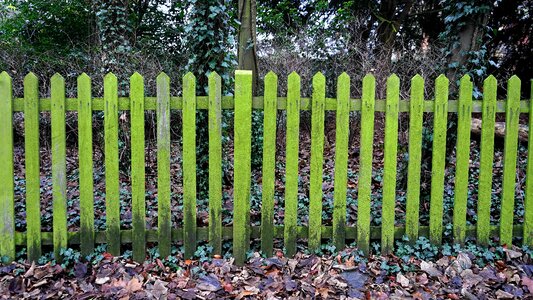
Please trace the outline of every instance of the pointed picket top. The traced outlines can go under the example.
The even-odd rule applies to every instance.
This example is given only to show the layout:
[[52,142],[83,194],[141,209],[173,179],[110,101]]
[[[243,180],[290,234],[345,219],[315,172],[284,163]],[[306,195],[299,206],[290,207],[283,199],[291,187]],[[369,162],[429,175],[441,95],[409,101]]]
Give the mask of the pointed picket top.
[[134,72],[130,77],[130,81],[137,80],[144,80],[143,76],[139,73],[138,72]]
[[31,72],[29,72],[24,78],[24,83],[29,82],[33,82],[38,80],[38,78],[35,73]]
[[57,73],[55,73],[51,78],[51,82],[64,82],[64,78],[61,74]]
[[420,74],[417,74],[411,78],[411,84],[416,84],[414,83],[423,84],[425,80],[424,79]]
[[5,71],[4,71],[0,73],[0,80],[4,80],[9,79],[10,81],[12,77]]
[[513,76],[509,78],[508,83],[509,87],[514,86],[520,87],[521,86],[521,82],[520,78],[516,75],[513,75]]
[[214,80],[221,78],[221,76],[215,71],[214,71],[212,72],[208,75],[209,80],[210,79],[216,79]]
[[113,80],[117,80],[117,76],[113,73],[112,72],[108,72],[104,77],[104,81]]
[[194,80],[196,79],[195,75],[191,72],[190,71],[188,72],[183,76],[183,80],[186,81]]
[[471,82],[471,78],[469,74],[466,74],[462,76],[460,80],[461,85],[462,84],[466,84],[470,82]]
[[314,85],[316,84],[320,84],[324,83],[325,85],[325,79],[326,79],[322,72],[318,72],[313,76],[313,80],[312,80]]
[[449,83],[449,79],[443,74],[440,74],[436,79],[436,83],[447,84]]
[[400,79],[398,75],[394,73],[392,73],[387,79],[388,82],[397,81],[399,82]]
[[84,71],[84,73],[80,74],[77,79],[78,84],[85,83],[89,83],[90,85],[91,79]]
[[160,72],[157,77],[156,80],[157,82],[164,81],[169,81],[170,79],[170,77],[164,72]]
[[363,78],[363,82],[371,83],[375,83],[375,79],[376,80],[374,75],[370,73],[367,73]]
[[495,76],[494,75],[490,75],[484,80],[484,84],[492,84],[496,85],[497,84],[497,80]]
[[265,76],[265,78],[264,76],[265,81],[270,79],[271,80],[277,80],[278,77],[276,73],[272,71],[269,71]]
[[347,79],[348,83],[350,81],[350,77],[346,72],[342,72],[338,77],[338,81],[346,81]]
[[288,80],[300,80],[300,75],[295,71],[291,72],[288,76]]

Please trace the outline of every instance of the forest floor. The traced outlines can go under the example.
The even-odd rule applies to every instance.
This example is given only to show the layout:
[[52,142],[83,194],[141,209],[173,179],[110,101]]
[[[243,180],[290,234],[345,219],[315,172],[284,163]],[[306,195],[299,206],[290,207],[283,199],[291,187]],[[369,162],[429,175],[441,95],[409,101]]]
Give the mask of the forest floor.
[[243,267],[234,266],[232,259],[208,258],[197,260],[185,260],[176,255],[170,260],[153,259],[139,265],[124,257],[113,257],[107,253],[102,253],[88,262],[76,261],[71,257],[66,256],[62,264],[51,262],[41,265],[18,263],[0,266],[0,299],[256,299],[479,299],[533,299],[533,263],[531,259],[532,252],[506,248],[492,249],[493,256],[487,264],[486,254],[464,251],[448,255],[438,254],[438,259],[423,260],[413,256],[401,258],[393,255],[363,257],[352,248],[331,256],[322,256],[298,254],[292,259],[285,258],[281,253],[271,258],[263,258],[255,252]]

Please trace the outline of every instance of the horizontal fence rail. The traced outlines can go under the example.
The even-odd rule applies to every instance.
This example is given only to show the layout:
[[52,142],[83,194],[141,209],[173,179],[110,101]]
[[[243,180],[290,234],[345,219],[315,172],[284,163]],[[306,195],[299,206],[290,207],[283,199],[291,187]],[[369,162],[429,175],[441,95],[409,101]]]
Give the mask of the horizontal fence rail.
[[[507,100],[496,100],[497,80],[491,76],[484,81],[484,101],[472,100],[472,81],[466,74],[460,81],[458,100],[449,100],[448,79],[442,75],[435,80],[435,100],[424,100],[424,79],[418,75],[412,78],[410,100],[400,99],[400,79],[394,74],[386,82],[386,100],[376,100],[376,79],[371,75],[364,76],[362,99],[350,99],[350,77],[345,73],[337,79],[336,98],[326,98],[326,79],[320,72],[313,77],[312,98],[301,98],[299,74],[289,74],[287,97],[278,97],[278,76],[271,72],[265,76],[264,97],[252,97],[252,72],[236,71],[234,96],[222,96],[221,77],[211,72],[208,81],[208,96],[196,96],[196,78],[190,72],[183,77],[183,97],[170,96],[170,78],[163,73],[157,76],[157,97],[145,97],[144,78],[136,72],[130,79],[130,97],[118,97],[118,79],[111,73],[104,77],[104,98],[94,98],[91,93],[91,78],[85,74],[78,77],[77,98],[65,98],[65,80],[58,73],[51,78],[51,98],[39,98],[38,79],[32,72],[24,78],[24,98],[13,98],[11,77],[5,72],[0,74],[0,160],[3,164],[0,173],[0,255],[14,260],[16,246],[26,246],[29,260],[38,260],[43,245],[53,245],[55,256],[70,244],[79,244],[83,254],[91,254],[98,243],[107,243],[110,254],[121,255],[121,244],[131,244],[134,261],[143,261],[146,256],[146,242],[157,242],[161,257],[169,256],[172,242],[184,242],[185,257],[192,257],[199,241],[208,241],[216,255],[221,253],[223,240],[233,240],[233,254],[238,265],[243,263],[252,238],[261,239],[261,250],[268,255],[273,253],[273,239],[283,239],[287,255],[295,254],[298,239],[307,239],[309,250],[318,250],[323,239],[331,239],[338,250],[343,248],[348,240],[355,240],[359,248],[368,253],[371,239],[379,239],[384,252],[393,251],[394,240],[406,235],[411,241],[425,235],[435,244],[442,243],[444,210],[443,203],[448,113],[457,114],[457,140],[453,218],[453,237],[456,242],[463,243],[467,237],[476,237],[479,244],[487,244],[492,237],[499,237],[501,244],[511,244],[514,237],[522,237],[524,245],[533,245],[533,142],[529,141],[523,225],[515,225],[513,221],[515,197],[519,117],[521,113],[533,115],[533,101],[520,99],[520,80],[515,75],[509,79]],[[80,227],[76,233],[67,230],[67,200],[65,115],[68,110],[78,112],[78,128]],[[39,116],[44,111],[51,111],[53,215],[53,232],[41,232]],[[209,167],[209,227],[197,227],[196,114],[198,110],[208,110]],[[132,230],[121,230],[120,209],[118,140],[120,111],[130,111],[132,220]],[[183,225],[178,228],[172,226],[170,164],[170,114],[172,110],[182,110]],[[145,189],[145,110],[156,112],[158,219],[157,229],[147,229]],[[222,226],[222,110],[235,110],[234,149],[233,226]],[[94,111],[104,111],[104,142],[106,231],[95,231],[92,116]],[[261,226],[251,226],[250,219],[252,110],[264,111]],[[308,226],[298,226],[299,128],[301,111],[311,110],[310,197]],[[15,229],[13,116],[14,112],[24,112],[26,233]],[[351,111],[361,111],[357,225],[346,226],[349,118]],[[384,112],[385,120],[382,226],[371,226],[371,207],[374,118],[376,112]],[[324,119],[326,111],[335,111],[336,116],[333,215],[332,226],[324,226],[322,221],[324,141]],[[395,225],[398,130],[399,115],[403,112],[409,112],[408,178],[405,226]],[[482,113],[481,151],[476,225],[467,225],[467,212],[471,113]],[[432,167],[429,226],[421,226],[419,218],[423,115],[426,111],[433,114]],[[496,113],[506,113],[500,223],[496,225],[490,222],[494,149],[494,126]],[[274,224],[277,113],[286,110],[286,152],[284,218],[282,226]],[[529,133],[533,132],[533,122],[529,123]]]

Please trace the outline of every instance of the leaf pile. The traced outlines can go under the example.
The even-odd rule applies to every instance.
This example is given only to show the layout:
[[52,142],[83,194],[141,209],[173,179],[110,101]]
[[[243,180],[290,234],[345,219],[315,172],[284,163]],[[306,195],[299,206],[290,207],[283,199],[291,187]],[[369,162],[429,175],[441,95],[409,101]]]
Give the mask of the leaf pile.
[[101,261],[89,263],[76,262],[71,268],[62,268],[60,264],[49,263],[41,266],[25,263],[15,263],[0,267],[0,286],[2,299],[51,299],[64,298],[87,299],[219,299],[223,298],[238,299],[386,299],[395,298],[430,299],[500,299],[533,298],[533,266],[530,255],[518,250],[505,249],[506,258],[491,265],[481,266],[473,263],[475,256],[464,251],[455,256],[443,256],[434,263],[412,257],[406,260],[393,256],[372,256],[364,260],[352,249],[335,256],[319,256],[300,253],[290,260],[279,253],[276,257],[263,258],[256,252],[243,267],[234,266],[232,259],[214,258],[203,262],[178,258],[178,265],[171,268],[159,259],[141,264],[134,263],[121,257],[113,257],[106,253]]

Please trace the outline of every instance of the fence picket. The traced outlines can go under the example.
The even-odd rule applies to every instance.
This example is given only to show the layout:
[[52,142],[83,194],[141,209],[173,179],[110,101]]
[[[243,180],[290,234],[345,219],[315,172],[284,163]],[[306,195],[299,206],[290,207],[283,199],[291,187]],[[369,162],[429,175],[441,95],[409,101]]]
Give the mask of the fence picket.
[[321,245],[322,217],[322,208],[323,192],[322,188],[323,182],[323,163],[324,141],[324,119],[325,97],[325,76],[319,72],[313,76],[313,90],[311,120],[312,125],[311,132],[311,148],[310,171],[309,210],[309,225],[308,246],[310,251],[314,251],[319,249]]
[[132,245],[133,259],[138,262],[144,261],[146,254],[145,247],[146,213],[145,182],[145,142],[144,125],[145,121],[144,112],[144,78],[138,73],[134,73],[130,78],[131,116],[131,169],[132,211],[132,219],[133,241]]
[[185,258],[191,258],[196,250],[196,236],[197,232],[196,223],[196,156],[196,77],[190,72],[183,77],[183,124],[182,128],[183,132],[183,205],[184,242]]
[[51,109],[52,153],[52,170],[53,192],[53,229],[54,251],[54,256],[57,260],[61,261],[60,252],[61,248],[68,248],[67,225],[66,178],[66,144],[65,121],[65,82],[63,77],[57,73],[51,77]]
[[479,179],[478,191],[477,220],[477,241],[482,245],[488,245],[491,232],[490,224],[491,212],[492,183],[493,175],[494,147],[495,115],[496,111],[497,81],[495,77],[491,75],[485,79],[483,89],[484,93],[484,97],[482,105],[482,126],[480,148],[480,156]]
[[164,73],[157,75],[157,106],[156,110],[157,126],[157,185],[158,207],[158,245],[160,257],[167,258],[171,253],[171,215],[170,160],[170,77]]
[[361,112],[360,154],[359,168],[358,195],[357,233],[357,245],[363,252],[367,254],[369,250],[370,236],[370,216],[371,194],[372,167],[373,157],[374,120],[375,98],[375,77],[368,73],[363,79],[362,105]]
[[92,253],[94,248],[94,205],[93,172],[93,156],[92,133],[92,118],[91,95],[91,80],[87,74],[84,73],[77,78],[78,88],[78,127],[79,163],[80,215],[80,233],[81,249],[82,255],[88,255]]
[[524,218],[523,241],[523,245],[529,246],[533,246],[533,81],[531,81],[530,97],[529,108],[529,116],[528,157],[527,161],[526,182],[525,202],[524,204],[525,208]]
[[209,76],[208,80],[209,90],[209,178],[209,238],[210,244],[213,248],[213,254],[222,254],[222,222],[221,218],[222,202],[222,134],[221,111],[222,91],[221,78],[216,72],[212,72]]
[[251,177],[251,125],[252,103],[252,71],[237,70],[235,73],[235,97],[234,154],[234,185],[233,244],[233,252],[236,265],[241,265],[245,262],[246,253],[250,245],[250,199]]
[[393,73],[387,80],[386,118],[384,148],[384,164],[383,187],[382,214],[382,231],[381,248],[383,253],[388,253],[392,252],[394,245],[395,214],[396,192],[397,158],[398,132],[399,91],[399,77]]
[[296,72],[292,72],[288,77],[287,102],[286,147],[285,188],[284,228],[284,245],[288,256],[294,255],[296,251],[296,238],[298,199],[299,155],[299,135],[300,113],[300,92],[301,86],[300,77]]
[[104,77],[104,99],[105,103],[104,112],[104,127],[105,159],[105,174],[106,196],[106,236],[108,244],[108,252],[115,256],[120,255],[120,248],[121,244],[120,237],[120,209],[119,186],[118,135],[118,85],[117,78],[114,74],[110,73]]
[[261,251],[268,256],[272,255],[273,251],[274,225],[274,203],[275,181],[276,145],[277,108],[277,89],[278,79],[276,73],[270,72],[264,78],[265,91],[264,94],[264,113],[263,146],[262,186],[261,224]]
[[471,118],[472,106],[472,95],[473,85],[469,75],[465,75],[461,78],[460,85],[458,107],[457,142],[456,149],[456,162],[455,185],[455,195],[453,213],[453,229],[455,242],[464,243],[466,235],[466,222],[469,175],[470,147]]
[[3,241],[0,244],[0,256],[6,256],[9,263],[15,259],[15,221],[14,198],[14,161],[13,138],[13,112],[12,79],[5,71],[0,74],[0,159],[3,163],[3,167],[0,170],[0,208],[1,212],[0,221],[0,239]]
[[514,200],[516,186],[515,186],[518,143],[518,132],[520,108],[520,93],[521,81],[516,75],[509,78],[507,91],[508,91],[506,107],[506,121],[504,147],[504,157],[502,191],[500,229],[500,244],[509,246],[512,244],[513,232]]
[[338,252],[345,247],[345,232],[347,208],[346,210],[347,176],[348,150],[349,128],[350,92],[350,78],[347,73],[343,73],[338,77],[337,84],[337,101],[336,122],[335,153],[334,195],[333,230],[334,244]]
[[424,104],[424,79],[418,74],[411,79],[411,92],[409,118],[409,144],[408,153],[409,157],[408,166],[406,216],[406,234],[410,242],[414,242],[418,239],[419,225],[420,193],[421,170],[422,132]]
[[434,117],[433,128],[434,132],[433,137],[432,154],[432,168],[431,185],[430,208],[430,241],[436,245],[440,245],[442,240],[443,226],[443,206],[444,184],[444,176],[446,153],[446,138],[448,111],[448,80],[443,74],[436,79],[435,88]]

